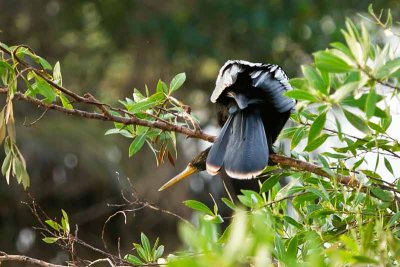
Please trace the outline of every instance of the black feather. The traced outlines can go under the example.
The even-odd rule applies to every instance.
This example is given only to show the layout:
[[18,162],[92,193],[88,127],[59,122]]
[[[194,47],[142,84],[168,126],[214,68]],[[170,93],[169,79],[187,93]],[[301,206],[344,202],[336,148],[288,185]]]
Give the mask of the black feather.
[[232,119],[234,115],[230,115],[224,125],[219,135],[211,148],[206,161],[206,166],[207,172],[211,174],[211,175],[215,175],[219,172],[222,167],[227,144],[228,144],[231,127]]
[[224,167],[226,172],[230,177],[240,179],[248,179],[253,178],[259,175],[268,163],[269,154],[266,136],[261,116],[257,111],[247,109],[236,113],[230,127],[231,133],[230,131],[229,139],[224,157]]
[[267,164],[269,155],[267,140],[261,115],[257,110],[249,109],[237,111],[230,115],[217,139],[211,149],[208,155],[206,164],[208,172],[214,175],[218,173],[223,165],[229,177],[240,179],[249,179],[255,177],[260,174]]
[[216,82],[216,86],[211,97],[211,101],[218,104],[220,108],[218,116],[219,122],[223,127],[221,132],[211,149],[207,159],[207,171],[214,176],[223,168],[231,178],[245,179],[252,178],[260,174],[268,163],[269,154],[273,152],[272,146],[289,117],[291,112],[295,105],[295,101],[285,96],[285,92],[292,89],[284,72],[279,66],[271,64],[253,63],[246,61],[234,60],[228,62],[221,68]]

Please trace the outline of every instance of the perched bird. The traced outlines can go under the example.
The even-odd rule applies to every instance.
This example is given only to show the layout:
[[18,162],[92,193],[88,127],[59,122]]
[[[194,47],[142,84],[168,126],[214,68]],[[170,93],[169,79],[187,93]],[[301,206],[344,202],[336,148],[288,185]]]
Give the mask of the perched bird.
[[220,133],[211,147],[201,153],[189,163],[187,168],[182,173],[175,177],[159,190],[162,190],[185,178],[195,172],[206,169],[211,175],[215,175],[224,170],[229,177],[237,179],[251,179],[259,175],[268,164],[269,154],[274,152],[272,146],[288,119],[295,104],[294,100],[284,95],[285,91],[292,90],[285,72],[278,65],[257,63],[240,60],[230,60],[220,69],[215,88],[211,96],[211,101],[219,106],[218,120],[222,128]]

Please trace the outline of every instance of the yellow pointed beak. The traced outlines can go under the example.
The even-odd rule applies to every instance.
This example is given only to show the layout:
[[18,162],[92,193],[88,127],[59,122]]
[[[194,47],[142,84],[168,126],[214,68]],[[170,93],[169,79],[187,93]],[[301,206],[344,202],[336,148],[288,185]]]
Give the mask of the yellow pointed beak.
[[174,177],[162,186],[158,191],[161,191],[167,188],[168,188],[184,179],[197,172],[198,172],[198,170],[190,164],[183,170],[183,171]]

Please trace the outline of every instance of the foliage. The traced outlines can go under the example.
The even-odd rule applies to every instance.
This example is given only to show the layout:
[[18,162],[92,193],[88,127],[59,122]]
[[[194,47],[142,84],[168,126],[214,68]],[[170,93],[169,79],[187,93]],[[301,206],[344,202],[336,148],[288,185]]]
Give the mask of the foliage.
[[[349,265],[392,266],[400,263],[400,241],[399,180],[392,164],[400,159],[398,140],[389,134],[393,114],[389,102],[399,95],[400,61],[395,52],[396,48],[387,43],[381,44],[374,43],[364,23],[357,25],[352,20],[346,20],[346,28],[342,31],[345,41],[332,43],[331,48],[314,53],[314,63],[302,67],[304,77],[290,80],[295,90],[286,93],[299,101],[298,110],[291,116],[296,125],[284,130],[280,139],[291,139],[292,157],[314,162],[332,175],[332,179],[322,179],[317,175],[287,169],[275,175],[279,167],[269,167],[267,171],[268,178],[262,185],[259,192],[245,190],[237,197],[244,208],[239,208],[229,201],[224,202],[235,211],[231,225],[220,235],[219,224],[207,218],[217,215],[199,202],[184,202],[188,206],[201,213],[197,227],[181,224],[180,235],[189,249],[188,256],[169,257],[169,266],[221,266],[249,265],[254,266],[345,266]],[[339,184],[334,178],[338,174],[352,176],[361,182],[361,187],[351,188]],[[392,31],[390,12],[384,23],[381,16],[376,16],[370,6],[370,12],[375,23]],[[284,186],[277,182],[283,177],[290,177],[290,182]],[[367,164],[371,154],[377,159],[375,165]],[[313,157],[308,153],[316,150],[322,151]],[[382,161],[384,167],[379,167]]]
[[51,219],[46,220],[45,223],[50,227],[50,231],[47,232],[53,236],[45,236],[42,240],[47,243],[51,244],[56,242],[61,239],[68,240],[69,238],[70,230],[69,219],[67,214],[63,209],[62,211],[61,209],[62,213],[61,223],[59,223]]
[[126,260],[134,265],[141,265],[146,264],[157,263],[157,260],[163,255],[164,251],[164,246],[162,245],[158,246],[159,239],[157,238],[152,248],[151,246],[148,237],[143,233],[141,233],[141,244],[135,243],[133,243],[134,248],[136,251],[139,257],[135,256],[131,254],[128,254],[124,257]]
[[[166,261],[168,266],[236,266],[240,265],[263,266],[332,266],[365,265],[394,266],[400,264],[400,212],[399,207],[400,181],[393,163],[399,161],[400,143],[390,133],[393,117],[390,101],[398,98],[400,73],[400,59],[389,42],[377,43],[370,34],[373,25],[367,26],[363,23],[354,23],[350,18],[342,32],[345,42],[334,42],[329,49],[315,52],[313,64],[302,66],[303,77],[290,80],[294,90],[286,94],[299,102],[297,111],[291,116],[295,126],[284,129],[280,140],[289,139],[293,158],[318,165],[331,178],[326,178],[313,173],[279,166],[268,167],[264,174],[269,177],[260,187],[259,191],[243,190],[238,197],[240,203],[236,204],[230,199],[221,200],[234,212],[232,218],[223,218],[214,200],[213,210],[197,200],[188,200],[183,203],[200,214],[194,225],[186,223],[180,225],[180,236],[186,249],[183,253],[175,253],[162,260],[164,246],[158,246],[158,238],[152,247],[146,235],[141,234],[141,244],[133,244],[138,256],[127,254],[125,260],[133,265],[150,264],[160,261]],[[25,163],[15,141],[12,101],[15,96],[42,101],[45,106],[60,102],[64,112],[76,110],[72,100],[93,105],[101,110],[106,118],[140,119],[144,125],[117,122],[105,134],[120,134],[133,140],[129,148],[129,156],[136,154],[146,143],[155,154],[157,162],[161,163],[166,155],[172,163],[171,151],[176,153],[176,140],[174,131],[149,126],[157,122],[199,130],[198,123],[185,105],[173,97],[172,93],[181,87],[186,77],[183,72],[173,78],[169,86],[160,80],[153,94],[146,87],[145,94],[135,89],[131,98],[120,101],[124,108],[113,108],[91,97],[81,98],[62,87],[62,79],[59,62],[53,67],[26,46],[8,47],[2,44],[3,52],[0,59],[1,87],[7,87],[7,101],[0,118],[0,138],[5,141],[6,156],[1,170],[8,180],[12,173],[24,187],[29,185]],[[53,235],[44,237],[43,241],[50,243],[68,239],[70,230],[67,214],[62,210],[63,216],[60,223],[50,220],[45,221]],[[370,6],[369,11],[373,21],[382,31],[397,35],[393,30],[391,13],[387,13],[385,21],[382,14],[376,15]],[[359,187],[340,183],[340,177],[350,177],[359,182]],[[228,219],[232,220],[229,226],[221,233],[221,224]],[[284,186],[279,182],[283,177],[290,178],[290,182]],[[22,78],[26,90],[21,93],[19,84]],[[36,62],[37,68],[27,65],[27,61]],[[371,167],[371,154],[376,160]]]
[[[159,120],[181,126],[192,127],[198,127],[196,119],[191,116],[185,109],[185,105],[173,97],[172,93],[180,88],[185,81],[186,77],[185,73],[179,73],[171,81],[168,87],[163,81],[159,80],[154,94],[149,95],[149,90],[146,85],[146,97],[138,90],[134,88],[133,99],[127,98],[120,102],[126,108],[125,112],[136,116],[142,119],[150,121]],[[173,153],[177,153],[176,148],[176,141],[175,132],[166,132],[158,129],[137,125],[125,125],[121,123],[115,123],[115,128],[109,130],[104,134],[120,134],[126,137],[134,139],[129,147],[129,156],[136,154],[143,146],[146,143],[153,152],[157,161],[158,166],[163,160],[165,155],[168,155],[168,159],[173,163],[173,158],[170,149]],[[183,122],[179,121],[179,118],[184,118]],[[154,148],[156,143],[160,149]],[[193,124],[189,126],[189,120]]]

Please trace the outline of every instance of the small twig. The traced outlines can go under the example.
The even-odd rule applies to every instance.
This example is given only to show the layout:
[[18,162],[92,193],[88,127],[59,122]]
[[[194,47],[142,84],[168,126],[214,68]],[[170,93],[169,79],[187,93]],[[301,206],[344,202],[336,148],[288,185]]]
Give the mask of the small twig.
[[26,123],[26,117],[24,123],[23,121],[23,126],[30,127],[32,126],[41,120],[47,112],[48,110],[49,109],[45,109],[42,113],[37,119],[30,123]]

